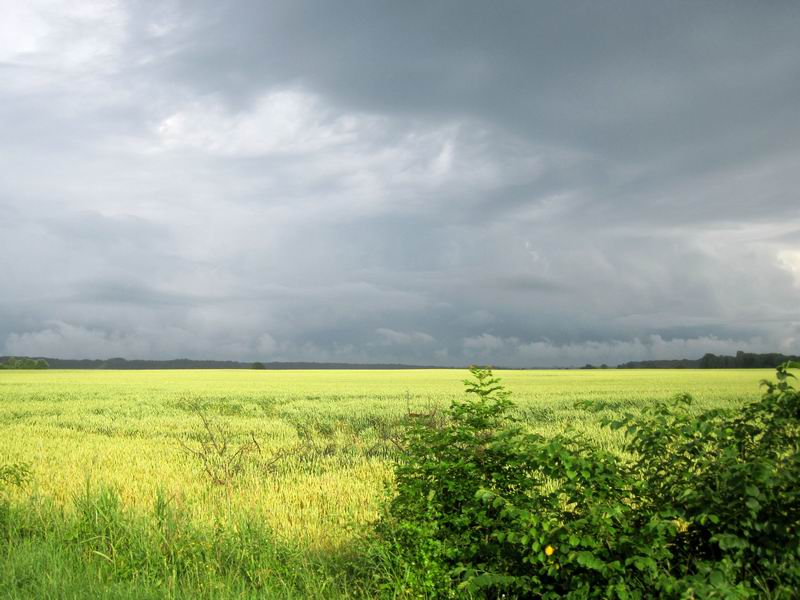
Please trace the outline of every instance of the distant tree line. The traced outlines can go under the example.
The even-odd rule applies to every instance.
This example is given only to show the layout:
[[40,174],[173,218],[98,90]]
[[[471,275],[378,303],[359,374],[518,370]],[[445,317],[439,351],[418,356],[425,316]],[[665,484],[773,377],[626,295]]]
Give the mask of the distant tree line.
[[726,356],[722,355],[718,356],[710,353],[704,355],[700,360],[700,368],[775,368],[779,365],[789,361],[800,361],[800,357],[796,356],[788,356],[778,353],[767,353],[763,354],[749,353],[740,351],[734,356]]
[[618,365],[617,369],[695,369],[700,368],[700,359],[673,359],[671,360],[655,360],[633,361]]
[[7,369],[5,370],[17,369],[40,370],[49,368],[48,362],[44,359],[37,359],[24,357],[20,358],[14,357],[7,357],[4,362],[0,362],[0,369]]
[[725,355],[716,355],[712,353],[705,354],[702,358],[695,360],[688,359],[672,360],[658,360],[636,361],[620,364],[617,368],[688,368],[713,369],[736,368],[774,368],[788,361],[800,361],[800,357],[791,355],[784,355],[780,353],[750,353],[738,351],[735,356]]
[[[314,369],[375,369],[388,370],[411,369],[436,369],[441,367],[417,365],[393,364],[318,363],[312,362],[250,362],[184,359],[158,360],[130,360],[122,358],[98,359],[65,359],[49,358],[45,359],[5,357],[0,356],[0,368],[4,368],[4,361],[17,361],[14,365],[22,361],[40,361],[46,365],[38,368],[65,369],[88,370],[118,370],[199,369],[242,369],[291,370]],[[13,368],[35,368],[33,367],[9,367]]]
[[[434,369],[447,367],[394,364],[362,364],[340,363],[287,362],[247,362],[181,359],[165,360],[129,360],[122,358],[115,358],[99,360],[85,359],[63,359],[19,357],[0,357],[0,369],[80,369],[103,370],[190,369],[254,369],[258,370],[317,369]],[[696,369],[747,368],[774,368],[788,361],[800,361],[800,357],[775,353],[747,353],[739,350],[735,356],[717,355],[709,353],[698,359],[655,360],[633,361],[621,364],[615,367],[621,369]],[[605,364],[598,365],[586,364],[580,369],[606,369],[610,367]]]

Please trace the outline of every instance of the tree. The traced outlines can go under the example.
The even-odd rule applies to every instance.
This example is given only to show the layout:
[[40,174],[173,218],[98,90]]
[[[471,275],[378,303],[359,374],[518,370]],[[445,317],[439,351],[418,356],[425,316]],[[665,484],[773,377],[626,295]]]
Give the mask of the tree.
[[49,365],[45,359],[36,359],[24,357],[19,358],[17,357],[8,357],[5,363],[0,363],[0,368],[5,369],[45,369],[49,368]]

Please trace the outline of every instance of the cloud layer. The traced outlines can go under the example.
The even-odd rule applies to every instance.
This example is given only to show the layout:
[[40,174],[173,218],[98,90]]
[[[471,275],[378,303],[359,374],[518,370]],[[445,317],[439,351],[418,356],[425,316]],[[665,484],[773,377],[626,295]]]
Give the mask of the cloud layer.
[[0,353],[66,357],[193,358],[495,364],[542,366],[681,357],[738,350],[800,352],[800,74],[800,7],[794,3],[769,4],[513,3],[500,8],[477,2],[439,2],[425,5],[364,2],[133,2],[104,0],[76,3],[0,0],[0,154]]

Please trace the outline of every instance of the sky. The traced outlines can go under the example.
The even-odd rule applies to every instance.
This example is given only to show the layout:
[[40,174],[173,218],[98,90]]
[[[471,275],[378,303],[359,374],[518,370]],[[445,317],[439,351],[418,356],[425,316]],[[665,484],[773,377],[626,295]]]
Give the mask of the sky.
[[800,2],[605,2],[343,1],[0,0],[0,354],[77,358],[187,358],[277,361],[397,362],[439,365],[569,366],[753,351],[800,352]]

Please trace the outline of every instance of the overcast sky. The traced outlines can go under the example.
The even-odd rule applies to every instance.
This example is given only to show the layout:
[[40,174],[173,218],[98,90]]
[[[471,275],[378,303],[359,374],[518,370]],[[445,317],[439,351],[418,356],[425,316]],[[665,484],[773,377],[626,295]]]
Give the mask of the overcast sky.
[[742,350],[800,352],[800,6],[799,2],[544,2],[210,1],[0,0],[0,354],[84,357],[255,359],[545,366],[686,357]]

